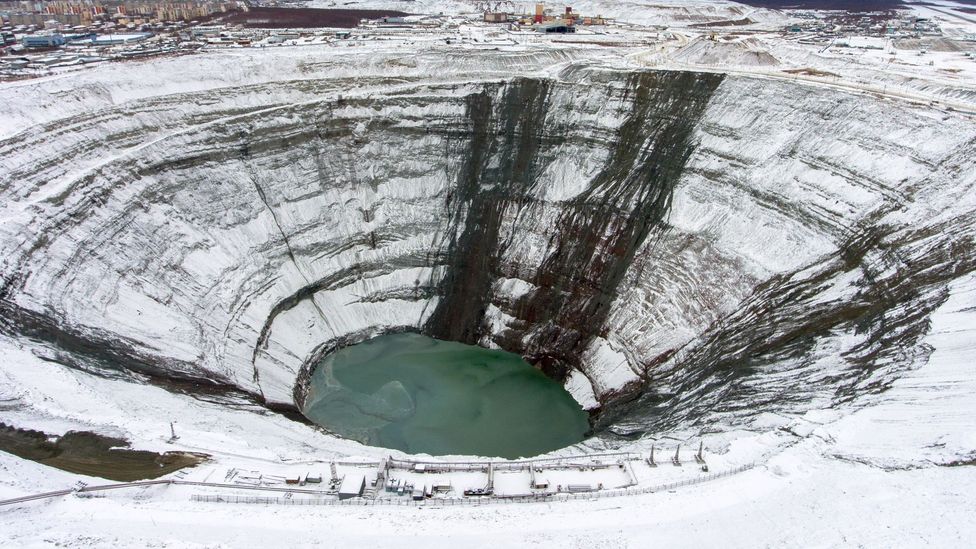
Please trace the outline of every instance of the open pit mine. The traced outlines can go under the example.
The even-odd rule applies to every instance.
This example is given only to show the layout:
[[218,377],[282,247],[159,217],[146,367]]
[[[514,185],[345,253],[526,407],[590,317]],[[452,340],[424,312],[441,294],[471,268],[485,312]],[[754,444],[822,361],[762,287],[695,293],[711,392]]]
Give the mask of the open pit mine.
[[[976,246],[976,125],[972,113],[906,97],[711,67],[643,66],[617,49],[551,45],[523,50],[355,48],[320,55],[303,48],[209,52],[0,84],[0,490],[0,532],[20,546],[227,543],[231,546],[301,546],[330,529],[329,543],[378,546],[404,539],[500,546],[564,540],[583,546],[646,546],[650,539],[711,544],[954,545],[976,532],[971,516],[976,400]],[[940,94],[947,100],[973,103],[976,93],[961,86]],[[505,362],[513,377],[489,377],[493,361]],[[425,419],[451,423],[451,435],[434,432]],[[462,403],[451,387],[476,383]],[[444,381],[423,368],[440,360]],[[461,376],[455,361],[481,368]]]

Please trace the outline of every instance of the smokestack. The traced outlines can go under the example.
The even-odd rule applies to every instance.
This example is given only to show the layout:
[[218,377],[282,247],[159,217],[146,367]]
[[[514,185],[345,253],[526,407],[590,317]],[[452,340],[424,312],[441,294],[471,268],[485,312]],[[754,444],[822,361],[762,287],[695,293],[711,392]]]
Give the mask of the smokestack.
[[534,22],[540,25],[543,21],[543,12],[544,8],[543,4],[536,4],[535,9],[535,15]]

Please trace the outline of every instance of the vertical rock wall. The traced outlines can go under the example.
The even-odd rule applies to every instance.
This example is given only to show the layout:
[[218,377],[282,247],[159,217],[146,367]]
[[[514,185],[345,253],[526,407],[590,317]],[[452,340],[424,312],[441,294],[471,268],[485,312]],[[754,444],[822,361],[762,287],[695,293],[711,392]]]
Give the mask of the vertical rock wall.
[[[493,104],[493,96],[485,93],[470,97],[467,111],[472,134],[460,156],[465,159],[455,189],[447,200],[449,228],[448,269],[440,288],[441,300],[425,326],[426,333],[441,338],[476,344],[487,338],[504,349],[524,355],[554,377],[563,379],[569,370],[580,366],[584,351],[602,330],[619,285],[635,254],[649,236],[663,228],[673,189],[693,149],[692,133],[722,75],[657,72],[630,74],[606,99],[626,106],[616,111],[621,121],[604,144],[607,154],[600,167],[576,195],[561,203],[552,228],[537,225],[547,217],[534,215],[542,202],[536,177],[555,160],[551,152],[573,137],[558,121],[558,106],[550,100],[551,84],[541,80],[518,80],[504,87]],[[544,234],[548,239],[540,257],[524,257],[517,266],[501,263],[510,243],[500,231],[505,214],[510,215],[509,237],[518,238],[518,232]],[[535,288],[509,303],[492,303],[492,286],[499,279],[522,280]],[[501,333],[492,333],[486,314],[490,303],[512,319]]]

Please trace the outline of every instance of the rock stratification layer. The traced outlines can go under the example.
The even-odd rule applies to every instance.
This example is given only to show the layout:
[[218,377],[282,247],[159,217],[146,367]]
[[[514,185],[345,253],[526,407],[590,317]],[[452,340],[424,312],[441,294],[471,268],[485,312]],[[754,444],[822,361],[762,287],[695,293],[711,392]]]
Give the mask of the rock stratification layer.
[[[686,73],[634,73],[594,99],[620,104],[620,124],[616,129],[579,125],[571,116],[563,120],[551,115],[564,107],[554,102],[552,82],[526,79],[507,84],[499,102],[484,92],[471,97],[468,112],[475,128],[456,154],[465,161],[450,201],[446,270],[439,289],[440,301],[423,328],[436,337],[472,343],[494,344],[525,356],[561,377],[582,367],[581,355],[599,337],[621,282],[636,253],[651,234],[663,230],[674,187],[692,150],[691,134],[721,76]],[[603,158],[590,164],[591,177],[573,180],[572,195],[555,202],[543,196],[578,177],[574,172],[549,175],[548,170],[580,159],[579,145],[598,132],[603,133]],[[532,284],[532,291],[515,295],[493,287],[500,279]],[[519,249],[523,235],[534,235],[541,250]],[[493,322],[502,319],[504,325],[499,331]]]
[[469,79],[460,67],[440,78],[416,76],[423,70],[389,61],[381,70],[300,66],[297,78],[219,86],[220,92],[135,90],[125,99],[92,97],[1,141],[3,215],[0,302],[5,332],[48,342],[52,359],[82,367],[212,384],[253,394],[272,405],[300,404],[310,367],[329,351],[382,333],[411,331],[518,352],[564,383],[584,406],[603,409],[600,421],[620,433],[705,421],[716,414],[744,417],[776,407],[837,402],[878,389],[928,356],[919,339],[951,280],[972,269],[974,124],[960,116],[780,82],[688,72],[606,70],[560,56],[565,68],[551,74],[500,79],[489,70]]

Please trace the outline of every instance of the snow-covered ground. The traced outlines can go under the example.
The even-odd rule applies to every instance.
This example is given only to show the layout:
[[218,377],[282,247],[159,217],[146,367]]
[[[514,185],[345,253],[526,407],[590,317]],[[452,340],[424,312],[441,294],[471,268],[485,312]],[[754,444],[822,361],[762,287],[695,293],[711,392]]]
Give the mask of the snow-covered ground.
[[[586,349],[585,368],[571,372],[566,387],[589,409],[639,379],[651,378],[674,405],[705,412],[662,432],[641,432],[639,416],[611,427],[634,437],[601,436],[554,453],[557,457],[599,451],[659,452],[660,468],[636,470],[641,487],[700,477],[700,470],[666,464],[674,444],[704,441],[713,473],[755,463],[756,468],[726,478],[640,496],[549,503],[352,507],[237,504],[191,501],[216,489],[169,485],[56,498],[0,508],[0,537],[13,546],[175,547],[364,546],[611,546],[969,546],[976,537],[972,508],[976,477],[976,278],[972,273],[976,62],[958,52],[904,50],[879,37],[879,49],[801,44],[760,28],[779,25],[783,16],[734,4],[582,2],[577,12],[611,15],[633,23],[675,22],[675,29],[608,27],[567,37],[541,37],[466,25],[448,35],[246,50],[211,51],[187,57],[116,64],[1,85],[0,232],[5,269],[25,276],[8,282],[24,307],[56,311],[71,324],[125,336],[127,342],[188,371],[288,404],[300,365],[324,337],[337,338],[421,323],[438,298],[407,300],[416,282],[444,274],[413,259],[429,251],[449,168],[425,163],[446,150],[436,134],[411,140],[369,129],[386,120],[400,130],[462,118],[465,98],[487,85],[527,77],[554,81],[552,123],[613,133],[627,103],[597,95],[620,83],[608,75],[650,68],[725,73],[694,132],[697,149],[674,192],[668,237],[642,247],[609,314],[606,333]],[[264,409],[251,399],[171,392],[135,376],[83,371],[58,345],[7,335],[0,337],[0,422],[54,434],[80,429],[126,438],[138,450],[205,452],[213,459],[179,478],[222,483],[234,469],[283,476],[312,471],[328,476],[329,461],[374,461],[401,453],[346,441]],[[803,351],[756,364],[744,382],[694,375],[712,348],[746,360],[762,352],[734,328],[768,322],[761,289],[796,283],[793,316],[863,299],[894,300],[862,326],[830,325]],[[507,231],[526,227],[507,253],[540,262],[557,205],[578,195],[608,154],[568,143],[539,179],[540,220],[508,219]],[[0,454],[0,499],[103,482]],[[265,132],[286,143],[310,124],[325,128],[338,117],[353,128],[339,153],[316,161],[317,146],[296,142],[246,162],[235,160],[248,132]],[[501,307],[535,291],[529,277],[499,277],[487,315],[494,335],[516,320]],[[363,269],[359,278],[323,288],[312,302],[277,315],[275,305],[311,282],[349,268]],[[469,3],[369,1],[346,7],[470,11]],[[687,25],[747,16],[758,23],[745,35],[706,32]],[[842,381],[859,356],[882,345],[849,399]],[[918,296],[894,297],[900,273],[919,265]],[[876,343],[870,336],[918,328],[919,340]],[[391,242],[374,251],[356,242],[356,234],[376,230]],[[267,236],[272,226],[290,241],[291,261],[272,264],[283,245]],[[501,476],[499,488],[515,495],[527,481],[522,473]],[[53,251],[25,267],[16,259],[46,245]],[[874,230],[872,246],[856,258],[859,235]],[[256,208],[255,180],[270,190],[268,203]],[[972,30],[959,18],[944,25],[961,35]],[[396,170],[379,160],[402,147]],[[336,182],[337,189],[316,191],[320,178]],[[792,325],[771,323],[770,340]],[[91,224],[70,224],[91,210]]]
[[[933,316],[931,332],[925,342],[934,348],[930,363],[901,380],[869,406],[849,415],[815,412],[787,424],[780,417],[781,431],[728,434],[730,448],[712,467],[760,459],[762,466],[740,475],[663,493],[593,501],[466,507],[303,507],[189,502],[191,493],[207,493],[175,486],[122,490],[89,499],[73,496],[6,507],[0,512],[0,531],[15,546],[227,546],[397,546],[407,537],[429,546],[523,546],[527,543],[580,546],[643,547],[651,539],[677,546],[719,544],[730,547],[787,546],[966,547],[976,533],[970,507],[976,479],[972,466],[939,466],[960,455],[973,459],[976,417],[972,363],[976,279],[970,276],[954,285],[952,295]],[[379,457],[389,452],[340,441],[274,415],[235,409],[172,394],[158,388],[106,380],[44,362],[8,341],[3,341],[2,400],[34,403],[29,409],[4,411],[4,419],[19,425],[56,432],[72,428],[89,428],[134,439],[139,448],[207,450],[216,460],[192,470],[187,478],[222,482],[225,470],[233,467],[270,472],[309,469],[332,456],[350,454]],[[2,498],[71,487],[79,480],[97,482],[1,454]],[[169,420],[175,420],[181,439],[174,444],[166,444]],[[674,469],[666,463],[659,468],[667,475]]]
[[[724,547],[784,546],[795,547],[968,547],[975,533],[971,511],[974,476],[969,467],[912,469],[890,472],[864,465],[823,458],[824,441],[809,439],[777,455],[767,466],[730,478],[668,492],[622,498],[551,503],[472,506],[378,507],[294,506],[190,502],[185,492],[166,486],[111,492],[100,498],[68,497],[6,508],[0,514],[0,533],[16,547],[138,547],[266,547],[271,546],[396,547],[407,541],[433,547],[523,547],[527,545],[583,547],[645,547],[650,543],[681,547],[720,545]],[[35,478],[48,477],[50,485],[73,483],[73,477],[5,457],[0,464],[7,474]]]
[[[651,25],[683,25],[749,18],[757,22],[786,20],[782,13],[772,10],[759,9],[725,0],[706,1],[698,0],[628,0],[624,1],[602,0],[581,0],[565,3],[573,8],[574,12],[586,16],[602,16],[630,24]],[[475,1],[451,0],[361,0],[351,3],[340,0],[309,0],[305,5],[316,8],[376,9],[395,10],[413,14],[477,14],[479,3]],[[518,14],[534,12],[536,2],[512,2],[498,5],[500,10]],[[545,5],[549,13],[555,14],[563,12],[564,4],[550,4]]]

